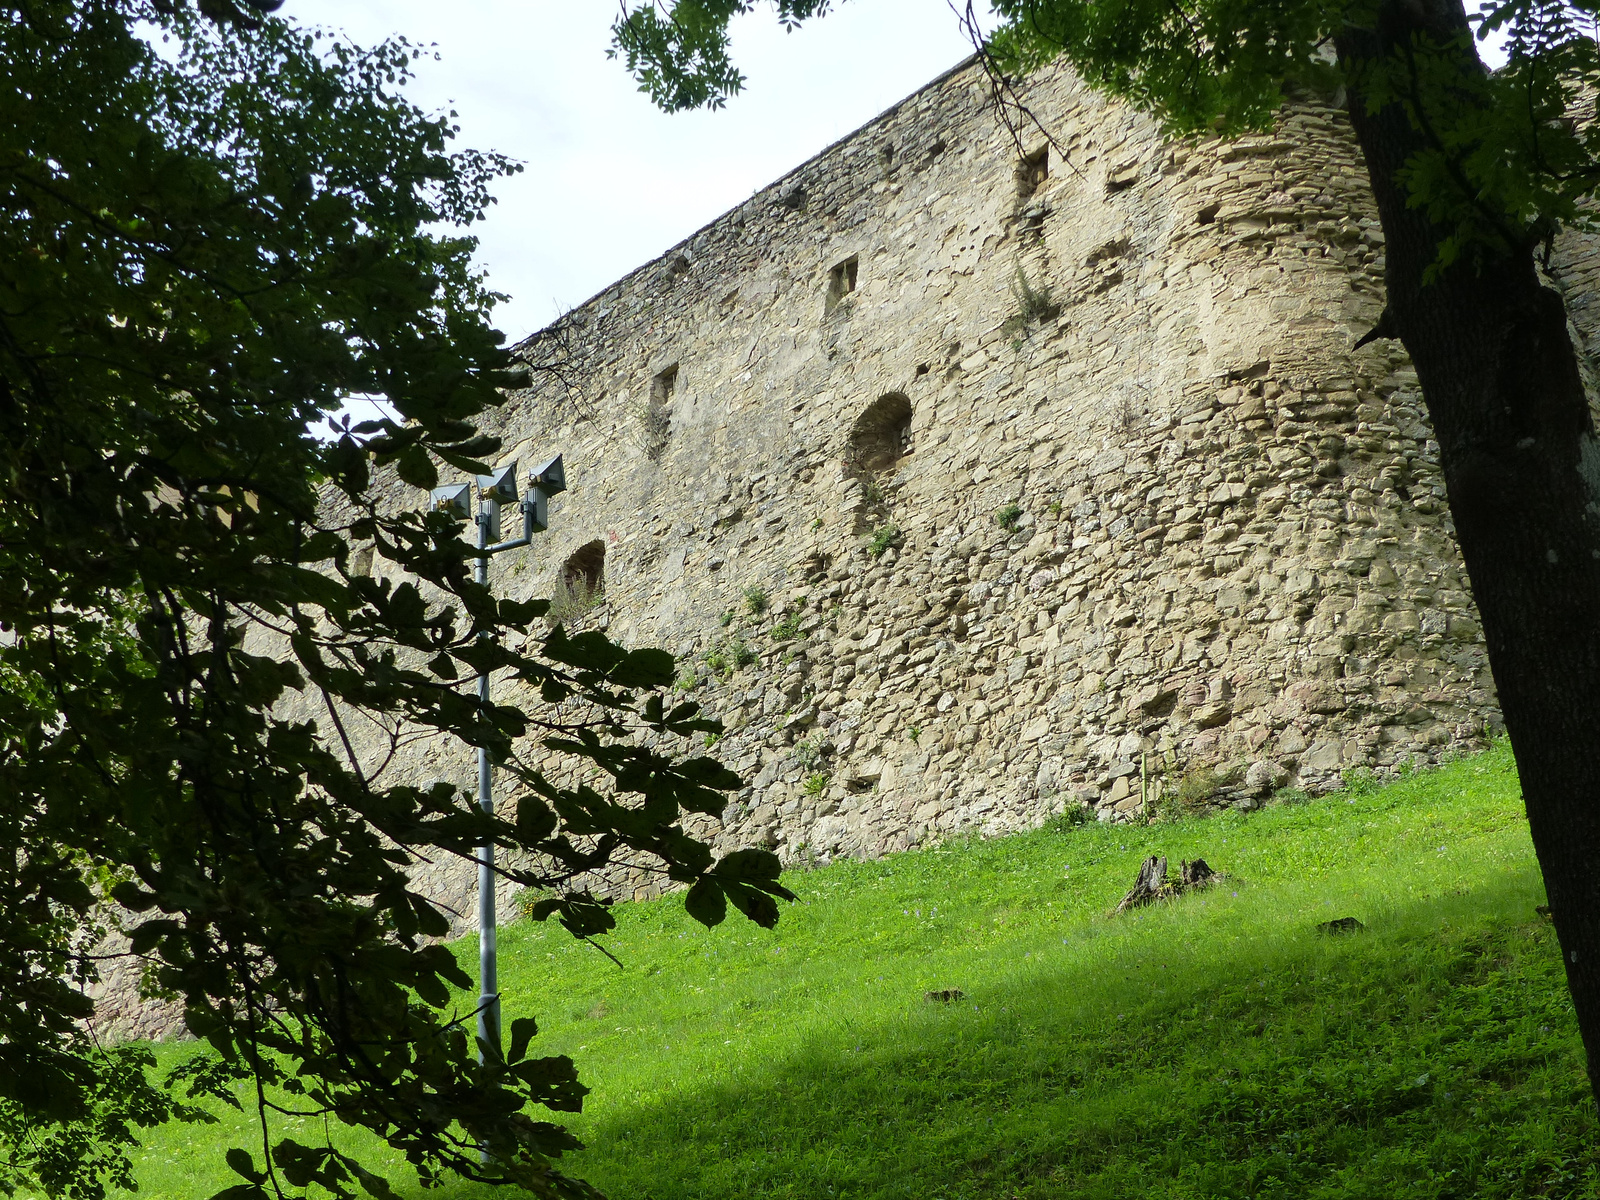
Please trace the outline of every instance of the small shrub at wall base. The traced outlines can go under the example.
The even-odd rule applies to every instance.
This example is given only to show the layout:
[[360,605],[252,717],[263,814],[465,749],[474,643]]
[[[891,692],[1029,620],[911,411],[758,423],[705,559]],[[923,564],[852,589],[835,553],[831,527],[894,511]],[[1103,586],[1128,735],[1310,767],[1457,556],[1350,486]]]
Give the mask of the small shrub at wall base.
[[881,527],[874,532],[868,546],[869,552],[874,559],[881,558],[886,551],[892,547],[901,534],[896,525],[891,524]]
[[1015,503],[1009,503],[996,511],[995,520],[1000,527],[1010,532],[1015,532],[1023,512],[1021,506]]
[[1074,802],[1069,804],[1062,812],[1051,817],[1044,823],[1044,828],[1057,833],[1066,832],[1092,821],[1092,810],[1088,805]]
[[1349,795],[1361,796],[1369,794],[1379,789],[1381,782],[1370,768],[1358,767],[1345,770],[1340,775],[1345,790]]
[[1176,795],[1177,804],[1180,810],[1186,811],[1199,807],[1213,798],[1222,785],[1222,781],[1217,772],[1209,767],[1196,767],[1185,773],[1179,783]]

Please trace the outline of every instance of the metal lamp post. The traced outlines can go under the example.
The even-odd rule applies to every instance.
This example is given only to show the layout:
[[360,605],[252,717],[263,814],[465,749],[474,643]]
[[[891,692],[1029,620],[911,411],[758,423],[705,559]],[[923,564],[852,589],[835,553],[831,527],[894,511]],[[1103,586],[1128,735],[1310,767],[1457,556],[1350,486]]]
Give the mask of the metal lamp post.
[[[558,455],[531,471],[527,494],[520,502],[522,536],[500,541],[500,519],[502,504],[518,504],[517,463],[512,463],[490,475],[476,477],[476,485],[465,483],[433,489],[432,507],[463,521],[473,517],[472,495],[475,490],[479,503],[475,520],[477,528],[476,582],[487,587],[489,559],[496,554],[530,545],[534,534],[548,529],[548,498],[566,490],[562,457]],[[478,905],[480,944],[480,993],[477,1023],[480,1061],[501,1054],[500,1003],[497,972],[496,914],[493,843],[485,843],[477,848],[479,892]],[[493,815],[491,763],[486,748],[477,749],[479,807],[486,813]],[[476,683],[480,704],[487,706],[490,698],[490,680],[487,672],[479,674]],[[490,637],[485,630],[478,637]]]

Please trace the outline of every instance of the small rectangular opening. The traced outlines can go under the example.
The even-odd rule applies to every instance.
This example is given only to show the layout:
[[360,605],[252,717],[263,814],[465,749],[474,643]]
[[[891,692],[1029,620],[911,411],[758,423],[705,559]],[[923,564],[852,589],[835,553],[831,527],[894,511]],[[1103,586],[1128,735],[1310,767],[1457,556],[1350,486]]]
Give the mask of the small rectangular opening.
[[1049,177],[1049,149],[1047,145],[1024,157],[1019,165],[1017,173],[1019,195],[1024,199],[1035,194]]
[[653,378],[651,385],[650,402],[653,407],[663,407],[670,403],[676,388],[679,366],[675,363],[656,374]]
[[831,269],[827,302],[827,308],[831,311],[843,298],[856,290],[858,278],[858,256],[852,256]]

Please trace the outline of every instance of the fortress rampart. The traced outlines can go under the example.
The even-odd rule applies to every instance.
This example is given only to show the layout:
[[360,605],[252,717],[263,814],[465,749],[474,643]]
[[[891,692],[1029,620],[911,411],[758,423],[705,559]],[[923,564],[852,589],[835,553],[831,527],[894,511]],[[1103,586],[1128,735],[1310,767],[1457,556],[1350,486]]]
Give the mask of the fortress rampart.
[[[951,835],[1021,830],[1069,809],[1109,822],[1167,805],[1254,807],[1279,788],[1326,789],[1351,770],[1393,771],[1478,747],[1499,725],[1495,695],[1416,378],[1398,342],[1351,348],[1380,315],[1384,247],[1362,162],[1342,112],[1308,97],[1287,106],[1272,135],[1174,146],[1145,118],[1055,69],[1024,82],[1019,97],[1039,120],[1019,146],[997,113],[984,72],[965,63],[525,342],[519,352],[548,370],[497,414],[505,461],[565,453],[571,490],[553,501],[550,534],[493,564],[502,595],[565,594],[569,622],[679,654],[688,689],[729,727],[716,752],[750,783],[721,817],[690,829],[725,848],[766,843],[791,862],[890,852]],[[1568,235],[1550,263],[1586,350],[1600,333],[1593,243]],[[470,923],[475,873],[454,862],[421,868],[420,884]],[[470,784],[468,754],[437,741],[410,751],[404,771]],[[606,882],[616,894],[649,894],[648,877],[624,872]]]
[[663,644],[695,669],[695,692],[730,725],[719,750],[752,784],[724,816],[723,839],[774,845],[788,858],[886,852],[955,833],[1013,831],[1074,805],[1116,821],[1182,797],[1185,803],[1253,805],[1277,787],[1326,788],[1351,769],[1389,770],[1477,746],[1497,722],[1494,692],[1414,374],[1397,342],[1350,349],[1381,312],[1383,246],[1360,157],[1341,112],[1308,100],[1289,106],[1272,136],[1174,147],[1149,120],[1092,92],[1062,69],[1031,79],[1021,96],[1044,130],[1019,147],[997,115],[983,71],[967,63],[576,310],[522,348],[536,362],[563,355],[571,391],[550,379],[503,410],[507,456],[565,451],[574,487],[560,501],[544,556],[511,591],[603,580],[604,604],[585,616],[628,642]]

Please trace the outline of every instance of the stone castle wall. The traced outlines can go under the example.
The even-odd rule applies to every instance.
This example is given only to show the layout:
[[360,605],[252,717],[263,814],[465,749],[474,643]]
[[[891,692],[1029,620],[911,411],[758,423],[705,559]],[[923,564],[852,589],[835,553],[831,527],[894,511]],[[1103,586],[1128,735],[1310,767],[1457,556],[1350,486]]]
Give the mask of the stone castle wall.
[[[681,684],[728,724],[716,752],[750,783],[718,821],[694,818],[689,830],[720,846],[771,845],[789,862],[886,853],[952,835],[1014,832],[1068,810],[1112,822],[1168,805],[1254,807],[1278,788],[1327,789],[1351,769],[1386,772],[1477,747],[1499,726],[1494,692],[1415,375],[1397,342],[1350,349],[1381,312],[1383,244],[1361,160],[1342,113],[1310,98],[1288,106],[1271,136],[1174,146],[1149,121],[1054,69],[1024,83],[1021,147],[998,115],[982,70],[966,63],[528,340],[519,351],[544,371],[497,414],[507,461],[565,453],[571,490],[553,501],[550,533],[493,563],[495,589],[520,598],[603,586],[603,601],[568,620],[680,655]],[[1586,353],[1600,347],[1600,247],[1566,234],[1549,265]],[[155,1036],[178,1026],[174,1008],[138,1006],[131,969],[98,988],[108,1034]],[[442,861],[419,868],[418,884],[471,927],[477,873],[469,863]],[[471,755],[438,739],[407,751],[398,770],[472,786]],[[650,894],[650,878],[623,870],[602,882],[615,894]],[[414,507],[418,498],[390,480],[388,503]]]
[[1277,787],[1328,788],[1350,769],[1390,770],[1478,746],[1499,717],[1416,378],[1397,342],[1350,349],[1381,312],[1383,246],[1360,156],[1341,113],[1309,99],[1288,107],[1272,136],[1175,147],[1150,122],[1056,69],[1027,82],[1021,98],[1038,119],[1019,147],[997,114],[982,70],[965,64],[576,310],[521,348],[530,361],[564,368],[501,410],[506,459],[565,452],[572,489],[554,503],[550,532],[523,561],[498,563],[498,586],[519,597],[603,575],[604,604],[581,617],[631,644],[659,644],[681,655],[689,687],[730,727],[717,751],[751,782],[712,834],[724,845],[768,843],[789,860],[887,852],[955,833],[1012,831],[1084,804],[1101,820],[1125,820],[1167,802],[1254,805]]

